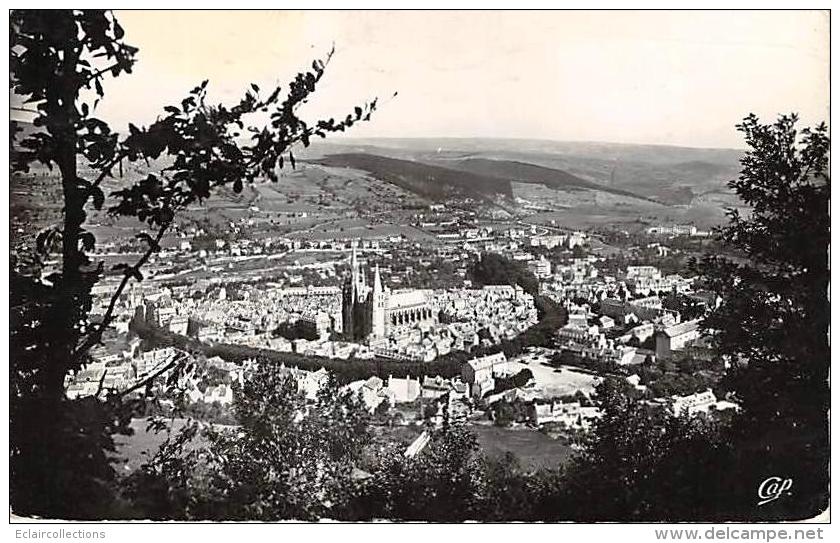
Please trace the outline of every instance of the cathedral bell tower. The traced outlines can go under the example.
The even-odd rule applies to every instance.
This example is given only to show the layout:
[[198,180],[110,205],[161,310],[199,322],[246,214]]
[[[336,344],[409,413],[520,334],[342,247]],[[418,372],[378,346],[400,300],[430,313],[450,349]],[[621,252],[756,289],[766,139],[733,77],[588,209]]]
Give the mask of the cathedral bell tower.
[[373,287],[371,297],[372,310],[371,321],[371,336],[374,338],[380,338],[385,337],[385,310],[387,298],[387,293],[383,290],[378,264],[375,269]]
[[353,247],[351,256],[350,269],[350,273],[345,279],[342,288],[342,318],[343,332],[348,339],[355,339],[356,334],[355,325],[355,317],[357,300],[359,295],[357,277],[359,275],[359,267],[355,247]]

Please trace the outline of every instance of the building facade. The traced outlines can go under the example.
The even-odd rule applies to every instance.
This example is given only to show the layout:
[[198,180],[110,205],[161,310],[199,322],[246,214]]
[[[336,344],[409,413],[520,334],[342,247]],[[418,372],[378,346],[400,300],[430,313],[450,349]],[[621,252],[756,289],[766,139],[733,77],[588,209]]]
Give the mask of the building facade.
[[656,356],[663,359],[672,357],[675,351],[681,351],[690,343],[701,337],[701,333],[699,323],[699,319],[696,319],[665,328],[660,332],[656,334]]

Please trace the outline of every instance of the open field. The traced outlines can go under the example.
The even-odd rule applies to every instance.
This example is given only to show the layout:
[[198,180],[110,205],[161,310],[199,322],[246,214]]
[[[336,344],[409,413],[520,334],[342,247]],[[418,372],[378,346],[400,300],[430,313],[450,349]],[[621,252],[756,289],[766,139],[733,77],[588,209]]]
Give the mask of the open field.
[[588,395],[592,393],[601,380],[599,377],[578,371],[574,368],[567,366],[556,368],[545,363],[533,362],[526,364],[522,362],[514,362],[514,368],[517,372],[526,368],[532,371],[537,384],[533,390],[540,392],[542,397],[552,397],[573,394],[579,390]]
[[348,227],[342,224],[348,221],[332,221],[319,224],[311,228],[290,233],[289,238],[313,241],[336,239],[346,239],[350,238],[359,239],[380,239],[393,236],[402,236],[409,241],[421,241],[425,243],[439,243],[438,239],[414,227],[406,225],[386,223],[373,224],[357,219],[354,224]]
[[543,209],[550,210],[585,207],[602,212],[617,209],[621,212],[621,208],[640,214],[655,212],[669,208],[664,205],[639,198],[595,189],[582,189],[578,187],[555,188],[533,183],[519,183],[513,182],[512,185],[514,194],[526,209]]
[[[115,436],[116,456],[114,463],[118,471],[124,474],[130,473],[152,458],[160,446],[170,434],[169,432],[161,432],[147,431],[147,420],[143,419],[132,419],[130,426],[135,433],[130,436]],[[173,437],[185,424],[185,419],[175,419],[171,433]]]
[[553,468],[568,461],[573,451],[569,446],[544,434],[533,429],[524,427],[508,428],[502,428],[490,425],[474,425],[470,428],[475,432],[482,451],[489,457],[500,457],[509,452],[514,454],[519,460],[521,467],[528,469],[537,469],[542,467]]

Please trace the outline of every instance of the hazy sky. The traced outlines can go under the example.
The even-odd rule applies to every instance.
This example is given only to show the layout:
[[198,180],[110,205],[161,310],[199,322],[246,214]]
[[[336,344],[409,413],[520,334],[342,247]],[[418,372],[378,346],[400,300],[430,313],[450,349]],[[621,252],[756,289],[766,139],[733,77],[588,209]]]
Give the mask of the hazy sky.
[[353,130],[353,136],[416,137],[420,136],[511,137],[673,144],[703,147],[741,147],[741,139],[732,126],[751,111],[769,119],[780,112],[798,111],[806,123],[829,119],[829,12],[810,11],[608,12],[582,11],[534,12],[231,12],[227,11],[187,12],[133,11],[116,13],[126,32],[126,41],[141,48],[134,74],[109,82],[98,114],[120,125],[132,119],[147,125],[166,103],[176,101],[199,81],[209,77],[212,98],[234,100],[252,80],[259,84],[284,83],[336,44],[336,52],[322,86],[305,112],[312,115],[342,115],[367,98],[381,96],[381,108],[371,123]]

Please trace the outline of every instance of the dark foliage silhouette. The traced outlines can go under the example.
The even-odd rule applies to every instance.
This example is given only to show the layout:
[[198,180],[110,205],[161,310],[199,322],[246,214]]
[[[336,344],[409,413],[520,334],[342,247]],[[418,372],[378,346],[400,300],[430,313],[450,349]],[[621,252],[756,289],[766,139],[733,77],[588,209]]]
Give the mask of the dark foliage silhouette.
[[[207,101],[208,80],[200,83],[177,104],[171,105],[147,128],[130,124],[127,136],[116,133],[94,113],[104,95],[104,79],[130,74],[139,50],[123,41],[125,32],[111,12],[95,10],[15,10],[10,15],[10,91],[24,102],[19,109],[33,116],[34,131],[24,131],[18,122],[11,121],[11,173],[26,172],[34,162],[55,170],[62,189],[62,222],[44,230],[36,238],[35,255],[39,261],[57,254],[62,266],[42,281],[36,268],[13,265],[11,297],[11,503],[16,512],[69,518],[94,516],[100,504],[111,501],[105,488],[114,475],[103,456],[112,447],[111,433],[125,430],[117,401],[72,403],[64,397],[64,377],[88,364],[90,349],[99,343],[112,321],[117,300],[130,282],[142,280],[142,270],[181,210],[192,203],[204,201],[217,187],[228,186],[239,193],[245,184],[266,179],[277,181],[277,170],[295,162],[292,147],[368,120],[376,107],[376,99],[341,119],[320,120],[311,125],[298,116],[298,108],[314,93],[332,53],[297,75],[284,91],[279,86],[263,92],[253,83],[234,104],[212,104]],[[98,242],[86,225],[89,207],[117,216],[135,218],[145,229],[136,235],[146,248],[138,261],[121,263],[109,271],[89,257]],[[122,279],[102,320],[90,321],[91,288],[107,273],[121,273]],[[149,173],[138,182],[105,194],[102,182],[115,177],[125,163],[146,163]],[[266,124],[253,126],[255,113],[268,113]],[[96,416],[88,412],[98,405],[104,410]]]
[[730,224],[719,231],[720,239],[749,257],[745,263],[710,254],[695,266],[706,277],[711,288],[723,298],[723,304],[705,320],[705,326],[714,332],[719,353],[733,364],[727,384],[737,395],[744,411],[735,419],[731,437],[741,484],[736,499],[751,503],[758,483],[771,476],[793,478],[796,488],[791,497],[763,507],[759,513],[770,518],[807,518],[825,509],[828,502],[828,467],[829,351],[828,248],[830,236],[829,208],[830,182],[828,166],[830,143],[826,124],[797,130],[797,115],[784,115],[773,124],[763,124],[752,114],[738,126],[749,147],[743,158],[741,175],[729,185],[752,210],[748,216],[730,211]]

